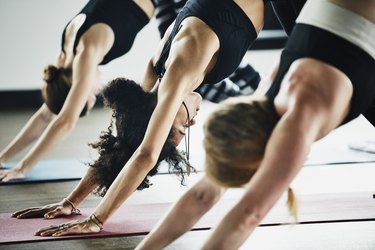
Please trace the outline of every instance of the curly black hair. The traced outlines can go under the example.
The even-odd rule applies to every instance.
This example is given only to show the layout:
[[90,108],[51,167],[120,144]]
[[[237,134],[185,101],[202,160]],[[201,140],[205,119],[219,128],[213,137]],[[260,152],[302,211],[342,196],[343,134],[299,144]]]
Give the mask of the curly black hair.
[[[136,150],[141,143],[145,134],[149,121],[157,102],[157,95],[153,92],[146,92],[134,81],[123,78],[116,78],[109,83],[102,92],[104,104],[113,110],[112,119],[111,123],[107,131],[102,132],[98,142],[88,144],[98,151],[99,155],[98,159],[88,165],[94,169],[94,173],[92,181],[100,185],[94,190],[94,194],[104,196],[116,177]],[[178,175],[183,186],[184,184],[184,167],[188,166],[185,158],[182,152],[179,152],[173,142],[174,131],[172,128],[159,156],[157,163],[147,175],[137,189],[140,190],[150,187],[149,177],[155,175],[158,171],[158,167],[161,161],[165,160],[169,165],[169,172]],[[113,119],[115,119],[116,135],[114,135],[113,126]]]

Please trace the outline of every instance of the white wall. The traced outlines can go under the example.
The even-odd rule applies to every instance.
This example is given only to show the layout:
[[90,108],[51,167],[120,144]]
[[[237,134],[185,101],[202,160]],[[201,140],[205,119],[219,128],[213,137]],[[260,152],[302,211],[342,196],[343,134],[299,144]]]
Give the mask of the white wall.
[[[62,32],[65,26],[71,18],[78,13],[87,2],[87,0],[0,0],[0,90],[31,90],[40,89],[42,85],[41,77],[43,68],[46,64],[53,63],[61,47],[61,38]],[[139,80],[148,59],[152,54],[159,41],[159,36],[155,22],[152,20],[149,25],[144,28],[138,36],[131,51],[126,55],[113,61],[102,68],[106,81],[118,76],[124,76],[132,79]]]

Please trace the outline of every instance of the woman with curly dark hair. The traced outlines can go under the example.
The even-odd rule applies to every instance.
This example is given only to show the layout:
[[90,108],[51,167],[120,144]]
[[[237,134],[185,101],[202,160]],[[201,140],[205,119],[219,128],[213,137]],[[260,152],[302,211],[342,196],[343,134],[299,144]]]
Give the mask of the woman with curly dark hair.
[[[113,110],[113,117],[115,121],[116,136],[114,134],[112,122],[107,131],[102,133],[98,142],[89,145],[98,150],[100,157],[93,163],[88,165],[93,168],[92,182],[99,185],[94,192],[103,197],[106,192],[123,167],[140,145],[146,132],[148,123],[157,103],[157,96],[156,92],[145,92],[140,85],[130,80],[122,78],[118,78],[109,83],[108,87],[104,88],[103,95],[105,104]],[[141,190],[150,186],[148,177],[156,174],[158,170],[158,165],[162,160],[166,160],[170,166],[170,172],[177,174],[181,177],[181,184],[183,184],[184,176],[184,170],[189,171],[194,171],[187,161],[184,155],[180,154],[176,147],[180,141],[175,141],[175,134],[178,132],[176,127],[172,127],[155,165],[136,189]],[[189,98],[184,102],[188,109],[197,109],[201,100],[196,94],[192,94],[195,98]],[[187,114],[182,114],[183,117],[187,117]],[[189,126],[194,124],[192,122]]]
[[[107,93],[107,102],[115,109],[116,127],[121,128],[119,137],[129,136],[129,139],[139,140],[139,146],[134,147],[130,152],[134,151],[128,160],[119,163],[125,164],[110,187],[103,188],[107,191],[101,202],[89,218],[60,225],[39,229],[36,234],[42,236],[89,233],[100,232],[103,224],[142,183],[148,185],[144,180],[147,175],[162,158],[167,157],[164,153],[169,151],[167,145],[170,141],[175,147],[189,131],[189,127],[195,123],[195,117],[198,111],[201,96],[193,91],[203,83],[215,84],[231,74],[237,67],[249,47],[256,38],[263,24],[263,18],[264,4],[263,0],[223,0],[219,1],[209,0],[190,0],[179,13],[174,23],[170,27],[161,42],[159,49],[149,63],[144,77],[141,83],[142,89],[155,94],[154,104],[156,105],[151,113],[139,110],[143,104],[133,105],[126,100],[125,96],[120,98],[124,103],[115,104]],[[91,186],[84,189],[77,187],[65,201],[66,207],[66,215],[76,211],[75,206],[96,186],[90,182],[95,171],[102,171],[93,167],[91,177],[89,173],[81,182],[86,183]],[[137,119],[125,116],[128,108],[137,115],[150,115],[149,121],[143,125],[145,134],[135,135],[125,126],[132,124],[132,128],[140,126]],[[117,143],[110,143],[114,138],[105,134],[102,143],[93,145],[99,149],[102,156],[122,146],[127,141],[123,140]],[[124,91],[118,91],[124,85],[114,87],[114,95],[119,97]],[[43,217],[49,218],[61,213],[57,211],[51,211]],[[28,216],[20,212],[14,215],[22,217]],[[103,157],[104,162],[111,158]],[[132,95],[127,97],[135,99]],[[25,212],[34,213],[29,210]]]
[[[58,203],[51,204],[38,208],[27,208],[13,214],[13,216],[19,218],[40,217],[51,218],[78,213],[80,211],[75,207],[93,191],[97,195],[104,197],[107,191],[126,164],[140,145],[146,132],[149,121],[157,103],[157,91],[152,91],[148,92],[144,91],[140,85],[133,81],[123,78],[118,78],[113,80],[104,88],[102,93],[105,105],[113,110],[112,119],[107,131],[103,131],[98,141],[89,145],[98,150],[99,156],[93,163],[89,163],[89,168],[86,174],[71,194]],[[202,99],[197,93],[191,93],[186,97],[182,106],[177,114],[172,127],[162,148],[159,156],[156,162],[150,171],[145,174],[144,178],[136,189],[141,190],[150,186],[149,177],[155,175],[158,171],[159,163],[164,160],[169,164],[169,172],[178,175],[183,185],[184,183],[184,174],[195,170],[189,163],[187,159],[188,155],[179,151],[177,147],[183,137],[176,134],[184,133],[186,127],[194,125],[195,121],[194,117],[190,117],[190,114],[196,114]]]

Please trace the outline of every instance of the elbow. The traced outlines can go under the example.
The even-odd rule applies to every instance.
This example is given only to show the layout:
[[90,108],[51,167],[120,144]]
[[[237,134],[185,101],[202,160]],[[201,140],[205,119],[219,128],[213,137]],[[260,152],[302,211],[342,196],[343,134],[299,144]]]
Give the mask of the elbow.
[[248,207],[245,207],[242,212],[241,215],[240,221],[241,221],[238,225],[238,227],[239,231],[243,231],[247,232],[251,231],[260,224],[265,215],[266,214],[257,209]]
[[67,116],[59,116],[61,117],[57,117],[57,118],[55,121],[56,126],[58,126],[60,131],[69,132],[70,132],[75,129],[77,121],[78,120]]
[[142,163],[138,166],[141,168],[147,172],[148,172],[156,165],[158,158],[158,154],[157,154],[152,150],[147,149],[143,148],[139,148],[135,153],[134,156],[136,160],[136,161]]
[[192,189],[192,195],[195,200],[203,207],[205,208],[209,208],[216,204],[217,201],[220,197],[220,191],[214,191],[206,189],[202,190],[198,189]]

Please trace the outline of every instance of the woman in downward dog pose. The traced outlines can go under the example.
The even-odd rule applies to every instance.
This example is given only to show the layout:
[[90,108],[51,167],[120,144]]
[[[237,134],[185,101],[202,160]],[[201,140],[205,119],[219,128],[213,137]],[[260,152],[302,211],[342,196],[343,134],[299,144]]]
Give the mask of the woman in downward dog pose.
[[[41,208],[22,210],[13,215],[19,218],[44,215],[47,219],[59,215],[69,214],[76,211],[75,207],[97,186],[103,186],[95,181],[104,177],[95,175],[96,165],[104,171],[110,171],[112,167],[120,170],[116,178],[114,174],[104,186],[105,195],[90,217],[84,220],[71,222],[66,224],[48,227],[39,230],[35,233],[40,236],[75,234],[95,232],[99,232],[102,226],[108,219],[143,182],[149,173],[154,169],[156,164],[166,156],[162,154],[166,143],[172,143],[176,147],[195,120],[201,98],[198,94],[193,92],[202,83],[216,83],[231,74],[237,67],[250,45],[256,38],[263,24],[263,12],[264,4],[262,0],[224,0],[220,1],[208,0],[190,0],[179,13],[175,22],[170,28],[161,42],[160,49],[150,61],[141,84],[143,95],[154,95],[146,102],[147,106],[151,106],[150,117],[139,123],[138,118],[127,116],[125,112],[142,113],[138,111],[139,105],[131,105],[132,100],[126,100],[131,93],[125,95],[127,89],[135,87],[135,83],[123,79],[109,85],[108,92],[116,93],[113,100],[104,95],[110,106],[115,109],[116,127],[120,127],[119,140],[104,136],[105,144],[99,143],[93,146],[99,148],[100,157],[93,165],[86,176],[64,202]],[[132,129],[125,129],[125,125],[140,126],[141,122],[145,130],[143,135],[132,134]],[[126,157],[122,157],[115,154],[111,156],[111,151],[124,147],[129,147]],[[131,147],[126,144],[125,136],[130,137],[138,143]],[[111,106],[114,100],[118,100],[118,105]],[[66,213],[61,212],[63,205]],[[107,167],[101,167],[101,162]],[[90,171],[94,172],[90,177]]]
[[[298,17],[297,23],[282,53],[279,63],[269,78],[264,80],[253,96],[232,98],[220,104],[205,122],[204,129],[205,135],[204,144],[206,152],[206,173],[202,179],[185,193],[166,216],[141,243],[137,249],[162,249],[192,227],[219,199],[225,188],[243,186],[246,190],[242,198],[224,217],[203,245],[202,249],[238,249],[253,231],[284,192],[288,189],[291,212],[297,213],[292,191],[288,187],[303,165],[312,143],[327,135],[332,130],[366,112],[375,96],[375,44],[372,40],[375,35],[375,1],[325,0],[309,0]],[[178,217],[179,223],[175,223]]]
[[98,66],[103,65],[127,53],[131,48],[135,38],[139,31],[148,23],[154,12],[154,6],[151,0],[90,0],[80,12],[67,25],[63,31],[61,49],[55,64],[46,66],[43,76],[44,82],[42,93],[44,103],[12,141],[0,153],[0,165],[4,166],[11,157],[35,141],[36,143],[22,160],[12,169],[0,170],[0,180],[5,182],[14,179],[22,179],[25,175],[47,152],[65,139],[73,130],[80,116],[84,116],[95,104],[97,95],[102,87],[100,81],[100,74]]

